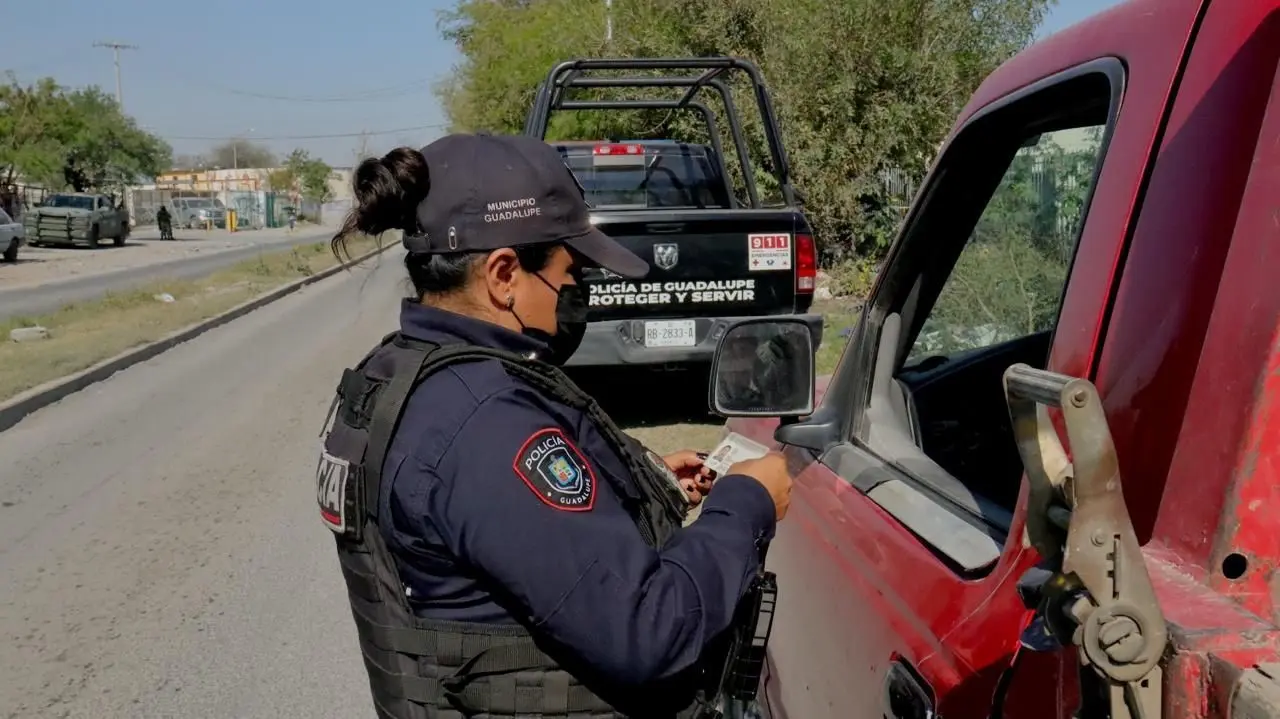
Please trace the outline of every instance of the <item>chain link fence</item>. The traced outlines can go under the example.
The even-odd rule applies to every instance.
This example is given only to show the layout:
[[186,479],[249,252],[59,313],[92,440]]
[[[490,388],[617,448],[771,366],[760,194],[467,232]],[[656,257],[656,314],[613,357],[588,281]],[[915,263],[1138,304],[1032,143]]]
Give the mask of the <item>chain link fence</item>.
[[15,184],[0,184],[0,207],[13,219],[20,222],[26,211],[42,202],[51,191],[41,186],[13,183]]
[[287,224],[287,208],[292,204],[285,194],[259,190],[237,191],[201,191],[142,188],[130,188],[126,202],[136,227],[157,225],[156,214],[161,206],[166,206],[174,217],[175,224],[179,222],[174,201],[186,198],[198,198],[212,200],[237,214],[237,229],[246,230],[280,227]]

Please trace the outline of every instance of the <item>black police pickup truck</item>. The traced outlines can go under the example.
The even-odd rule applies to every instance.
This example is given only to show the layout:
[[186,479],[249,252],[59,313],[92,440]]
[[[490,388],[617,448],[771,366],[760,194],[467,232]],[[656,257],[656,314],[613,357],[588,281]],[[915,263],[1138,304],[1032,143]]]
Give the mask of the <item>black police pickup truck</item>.
[[[809,313],[816,282],[817,251],[790,177],[770,101],[757,69],[743,59],[713,58],[688,59],[575,60],[556,66],[542,85],[524,132],[544,139],[551,111],[598,109],[666,109],[698,112],[707,123],[712,144],[688,144],[667,140],[553,142],[586,191],[594,224],[651,263],[651,271],[642,281],[625,280],[599,271],[587,274],[590,325],[580,348],[567,364],[576,367],[673,367],[709,364],[720,336],[737,321],[747,317],[800,315],[809,326],[816,346],[821,340],[822,316]],[[776,206],[762,206],[741,124],[727,84],[719,77],[736,69],[752,78],[771,156],[769,162],[783,198]],[[726,167],[715,113],[696,98],[700,89],[719,93],[745,183],[745,199],[736,198]],[[682,97],[669,100],[574,101],[566,98],[570,88],[655,87],[683,89]],[[651,71],[649,76],[592,78],[590,72],[612,70]],[[698,71],[675,76],[652,76],[652,70]]]

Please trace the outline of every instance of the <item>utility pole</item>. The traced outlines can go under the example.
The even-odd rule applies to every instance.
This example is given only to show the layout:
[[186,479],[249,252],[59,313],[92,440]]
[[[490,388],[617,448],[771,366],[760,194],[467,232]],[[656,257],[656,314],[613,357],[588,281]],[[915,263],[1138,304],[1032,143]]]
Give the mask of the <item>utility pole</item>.
[[[233,138],[231,143],[233,154],[233,169],[238,170],[238,146],[242,139],[243,138]],[[250,137],[254,131],[254,128],[249,128],[247,133]]]
[[612,0],[605,0],[606,16],[606,29],[605,38],[606,44],[612,44],[613,30],[612,15],[611,11],[612,7]]
[[369,136],[367,131],[362,131],[359,137],[359,143],[355,151],[355,162],[353,166],[358,166],[364,160],[370,156]]
[[110,48],[113,52],[116,84],[116,97],[117,103],[123,113],[121,72],[120,55],[120,50],[130,49],[135,50],[139,49],[137,46],[115,42],[96,42],[93,46],[98,47]]

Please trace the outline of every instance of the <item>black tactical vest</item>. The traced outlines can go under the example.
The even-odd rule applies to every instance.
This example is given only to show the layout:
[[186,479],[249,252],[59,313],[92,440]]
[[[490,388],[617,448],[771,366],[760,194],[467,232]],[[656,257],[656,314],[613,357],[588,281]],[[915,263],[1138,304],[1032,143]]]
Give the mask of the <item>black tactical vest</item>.
[[[354,368],[345,371],[330,411],[333,421],[317,468],[318,498],[322,520],[333,532],[378,716],[385,719],[460,719],[464,717],[554,717],[568,719],[601,719],[625,716],[565,671],[538,647],[525,627],[427,620],[413,615],[393,559],[386,546],[377,521],[383,464],[409,396],[426,377],[450,363],[498,359],[509,372],[553,399],[585,413],[624,462],[642,497],[619,490],[618,495],[648,543],[658,549],[680,528],[688,506],[676,479],[662,460],[619,429],[596,404],[557,368],[513,353],[468,345],[434,345],[393,332]],[[714,696],[716,686],[695,679],[698,689],[685,709],[659,712],[655,717],[715,717],[704,697]]]

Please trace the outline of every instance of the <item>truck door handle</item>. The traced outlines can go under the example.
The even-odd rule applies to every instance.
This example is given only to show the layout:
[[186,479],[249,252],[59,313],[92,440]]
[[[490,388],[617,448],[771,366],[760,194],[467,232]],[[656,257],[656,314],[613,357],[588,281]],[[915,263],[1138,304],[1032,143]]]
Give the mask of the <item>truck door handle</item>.
[[682,232],[685,228],[685,223],[652,223],[645,226],[648,232],[658,234],[669,234]]
[[935,719],[932,691],[928,688],[919,674],[902,659],[895,659],[891,664],[886,677],[883,704],[884,719]]

